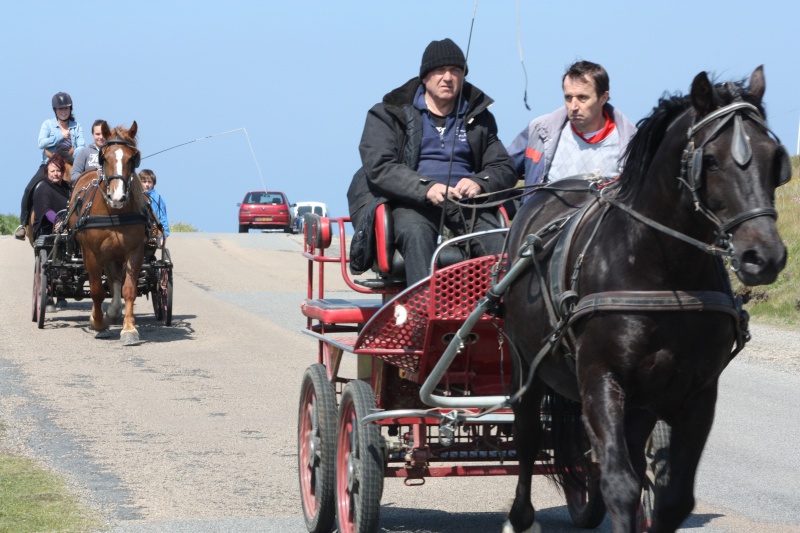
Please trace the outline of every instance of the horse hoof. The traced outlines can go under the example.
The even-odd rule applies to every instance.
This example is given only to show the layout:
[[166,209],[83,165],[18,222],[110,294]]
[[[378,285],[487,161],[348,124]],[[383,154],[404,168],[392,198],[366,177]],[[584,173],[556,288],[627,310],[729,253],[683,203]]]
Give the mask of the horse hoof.
[[99,331],[95,334],[95,338],[100,339],[106,339],[111,337],[111,335],[110,330],[106,329]]
[[144,341],[141,340],[137,332],[127,332],[121,334],[121,341],[124,346],[135,346],[143,343]]
[[[523,532],[521,533],[541,533],[541,529],[540,525],[535,521],[532,526]],[[502,533],[515,533],[512,524],[507,519],[503,525]]]

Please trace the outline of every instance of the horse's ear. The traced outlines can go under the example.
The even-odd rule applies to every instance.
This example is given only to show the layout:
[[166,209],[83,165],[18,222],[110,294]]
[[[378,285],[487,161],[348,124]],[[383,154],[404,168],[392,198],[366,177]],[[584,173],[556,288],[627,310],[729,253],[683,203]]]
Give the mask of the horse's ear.
[[104,139],[108,140],[109,139],[111,135],[111,131],[107,123],[108,122],[103,121],[101,125],[101,131],[104,138]]
[[691,90],[691,98],[692,104],[695,109],[698,116],[703,116],[713,110],[713,88],[705,71],[698,74],[693,80]]
[[759,104],[761,103],[765,90],[765,79],[763,69],[763,65],[759,65],[753,72],[750,78],[748,91],[752,96],[756,98]]
[[136,121],[134,120],[131,127],[128,132],[131,137],[131,138],[135,138],[138,128]]

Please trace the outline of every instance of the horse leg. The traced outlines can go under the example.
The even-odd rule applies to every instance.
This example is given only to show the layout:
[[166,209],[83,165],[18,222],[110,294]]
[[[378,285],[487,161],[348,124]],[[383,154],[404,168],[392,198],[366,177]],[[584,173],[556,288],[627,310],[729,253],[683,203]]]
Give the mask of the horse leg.
[[122,300],[122,284],[115,279],[111,280],[111,276],[109,274],[109,280],[111,284],[111,288],[112,298],[106,310],[106,318],[109,323],[114,324],[120,324],[122,321],[122,309],[123,305]]
[[640,482],[629,457],[625,426],[625,392],[611,372],[605,372],[601,370],[584,381],[582,389],[584,422],[594,450],[598,456],[601,472],[601,491],[611,520],[613,533],[634,533],[636,526],[636,513],[640,496]]
[[121,339],[124,345],[135,345],[141,343],[138,331],[135,326],[134,307],[134,303],[137,295],[138,281],[138,274],[141,268],[142,259],[139,258],[137,267],[135,258],[133,261],[133,266],[129,260],[126,270],[125,279],[122,289],[125,305],[125,313],[123,321],[123,328],[121,334]]
[[697,468],[713,423],[717,393],[717,382],[698,393],[688,402],[680,415],[673,421],[670,445],[670,475],[668,483],[655,503],[654,519],[650,533],[674,533],[690,514],[695,505],[694,488]]
[[514,416],[513,433],[515,446],[519,461],[519,472],[514,501],[502,531],[506,533],[535,532],[540,530],[535,521],[535,510],[531,501],[531,487],[534,464],[541,446],[542,429],[540,408],[543,393],[541,384],[537,383],[513,406]]
[[89,254],[84,254],[84,265],[87,271],[90,285],[90,293],[93,303],[90,318],[90,326],[97,332],[96,338],[106,338],[109,336],[108,325],[105,320],[102,308],[102,304],[105,298],[106,292],[103,286],[102,279],[101,268],[96,262],[93,255]]

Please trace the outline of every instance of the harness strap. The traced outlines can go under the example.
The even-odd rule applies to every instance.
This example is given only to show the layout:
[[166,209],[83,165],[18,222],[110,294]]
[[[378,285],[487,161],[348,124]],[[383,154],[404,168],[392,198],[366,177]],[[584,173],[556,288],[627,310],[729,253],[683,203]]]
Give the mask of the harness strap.
[[92,215],[81,218],[73,228],[75,232],[87,229],[93,229],[132,225],[141,225],[148,226],[148,219],[142,213],[124,213],[117,215]]

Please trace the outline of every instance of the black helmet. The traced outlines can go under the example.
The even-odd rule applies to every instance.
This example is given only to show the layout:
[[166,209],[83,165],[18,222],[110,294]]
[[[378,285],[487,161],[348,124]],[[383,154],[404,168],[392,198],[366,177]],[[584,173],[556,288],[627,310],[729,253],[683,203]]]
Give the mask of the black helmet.
[[54,109],[67,107],[71,108],[73,104],[70,95],[64,92],[59,92],[53,96],[52,101],[52,106]]

